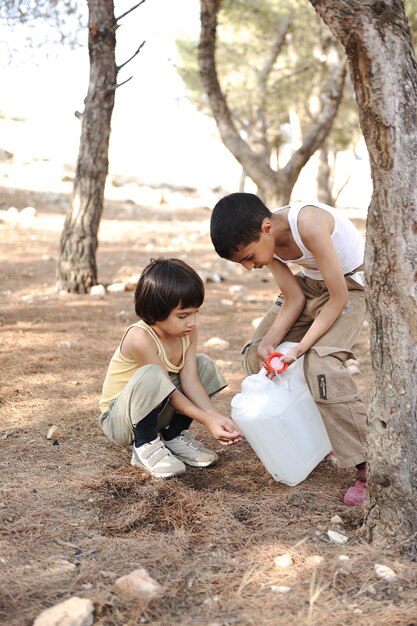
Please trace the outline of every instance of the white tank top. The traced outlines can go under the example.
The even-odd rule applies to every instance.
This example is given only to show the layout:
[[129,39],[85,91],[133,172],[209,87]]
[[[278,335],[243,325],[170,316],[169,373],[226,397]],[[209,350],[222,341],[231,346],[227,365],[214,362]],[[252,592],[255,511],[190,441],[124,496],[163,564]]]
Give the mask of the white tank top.
[[[319,202],[305,203],[298,202],[289,205],[288,220],[292,235],[297,245],[302,252],[302,256],[297,259],[287,260],[282,259],[278,255],[274,255],[276,258],[286,264],[293,263],[300,266],[300,272],[304,275],[315,280],[323,280],[323,279],[313,254],[305,247],[298,231],[298,214],[303,207],[312,205],[327,211],[333,216],[335,223],[331,238],[345,275],[350,273],[363,264],[364,258],[365,241],[361,234],[350,220],[328,205]],[[286,207],[283,207],[272,212],[276,213]]]

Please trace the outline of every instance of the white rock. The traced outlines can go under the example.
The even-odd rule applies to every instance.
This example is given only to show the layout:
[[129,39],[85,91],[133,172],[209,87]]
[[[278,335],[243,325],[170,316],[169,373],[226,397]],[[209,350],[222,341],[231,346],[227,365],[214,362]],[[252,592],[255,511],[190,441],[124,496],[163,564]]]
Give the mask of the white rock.
[[123,282],[118,282],[116,283],[115,283],[108,285],[107,290],[109,292],[114,293],[118,293],[123,292],[126,290],[125,285]]
[[331,521],[332,524],[343,524],[343,522],[342,518],[338,515],[337,514],[333,516],[330,521]]
[[216,273],[212,273],[214,274],[209,274],[207,277],[207,281],[210,282],[218,283],[222,282],[222,276]]
[[338,560],[341,562],[345,562],[350,561],[350,557],[346,555],[342,554],[341,553],[338,557]]
[[308,560],[311,564],[316,565],[320,565],[324,564],[325,560],[325,559],[323,556],[319,555],[311,555]]
[[252,327],[257,328],[262,320],[264,318],[262,317],[258,317],[260,318],[255,318],[251,323]]
[[94,285],[90,290],[90,296],[98,297],[100,298],[104,298],[106,291],[105,287],[101,284],[97,285]]
[[116,589],[122,594],[127,596],[136,597],[139,595],[145,596],[146,598],[151,599],[161,595],[162,588],[149,574],[145,568],[139,568],[124,576],[117,579],[115,583]]
[[221,305],[224,306],[230,307],[234,306],[234,301],[229,299],[221,299],[220,302]]
[[52,561],[48,564],[47,569],[48,573],[52,574],[55,576],[75,571],[78,567],[73,563],[64,559],[57,559]]
[[59,342],[58,343],[58,347],[65,349],[70,349],[74,346],[73,345],[70,341],[64,340]]
[[214,348],[218,350],[225,350],[229,348],[230,348],[230,343],[218,337],[212,337],[204,343],[204,346],[208,348]]
[[327,534],[331,541],[335,543],[342,544],[346,543],[348,541],[348,537],[345,535],[328,529]]
[[94,610],[94,606],[91,600],[75,596],[42,612],[34,621],[33,626],[92,626],[94,620],[93,616]]
[[152,252],[154,249],[154,244],[152,243],[147,243],[145,246],[145,251],[148,252]]
[[289,592],[291,591],[291,587],[283,585],[272,585],[271,587],[271,591],[284,594]]
[[282,554],[284,555],[277,556],[274,561],[276,566],[281,567],[288,567],[292,565],[293,563],[293,559],[291,555],[289,554]]
[[47,439],[58,438],[55,436],[54,438],[55,433],[57,433],[59,427],[56,425],[52,425],[49,429],[47,433]]
[[379,564],[375,564],[374,567],[376,573],[378,577],[387,581],[390,582],[397,580],[398,577],[394,570],[389,567],[385,565]]
[[237,295],[243,292],[245,289],[244,285],[238,284],[236,284],[229,287],[229,293],[232,295]]
[[130,275],[124,282],[126,292],[127,291],[133,291],[135,290],[140,277],[140,274]]

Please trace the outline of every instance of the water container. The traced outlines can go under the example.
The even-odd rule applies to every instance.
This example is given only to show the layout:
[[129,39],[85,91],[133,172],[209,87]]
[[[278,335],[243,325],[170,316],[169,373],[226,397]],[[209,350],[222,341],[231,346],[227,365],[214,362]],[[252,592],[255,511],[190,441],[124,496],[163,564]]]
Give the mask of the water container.
[[[267,377],[265,368],[257,374],[246,377],[241,384],[241,392],[233,397],[231,416],[267,470],[275,480],[291,486],[296,485],[303,481],[316,466],[331,450],[331,445],[320,414],[308,388],[304,375],[303,366],[303,356],[289,366],[287,370],[271,379]],[[296,343],[284,342],[276,350],[285,354]]]

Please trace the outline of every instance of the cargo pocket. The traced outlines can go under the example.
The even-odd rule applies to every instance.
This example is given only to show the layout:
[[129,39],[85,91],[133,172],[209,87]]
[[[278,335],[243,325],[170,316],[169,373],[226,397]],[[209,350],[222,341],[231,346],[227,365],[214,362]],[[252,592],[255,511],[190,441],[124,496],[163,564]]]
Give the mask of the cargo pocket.
[[349,351],[341,351],[333,347],[318,346],[313,348],[306,354],[304,363],[306,380],[307,380],[314,400],[319,404],[334,404],[354,401],[360,399],[360,395],[357,386],[348,369],[345,365],[345,361],[354,357],[353,353]]

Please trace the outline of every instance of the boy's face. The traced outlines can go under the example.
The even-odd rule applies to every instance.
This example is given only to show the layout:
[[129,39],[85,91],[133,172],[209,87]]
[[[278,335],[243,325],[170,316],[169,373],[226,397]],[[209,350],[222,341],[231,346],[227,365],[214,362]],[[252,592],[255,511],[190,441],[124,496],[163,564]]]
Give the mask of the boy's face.
[[234,262],[239,263],[248,270],[259,269],[271,263],[274,257],[275,242],[272,233],[272,226],[268,219],[263,222],[259,239],[239,248],[239,250],[231,256],[230,260]]

